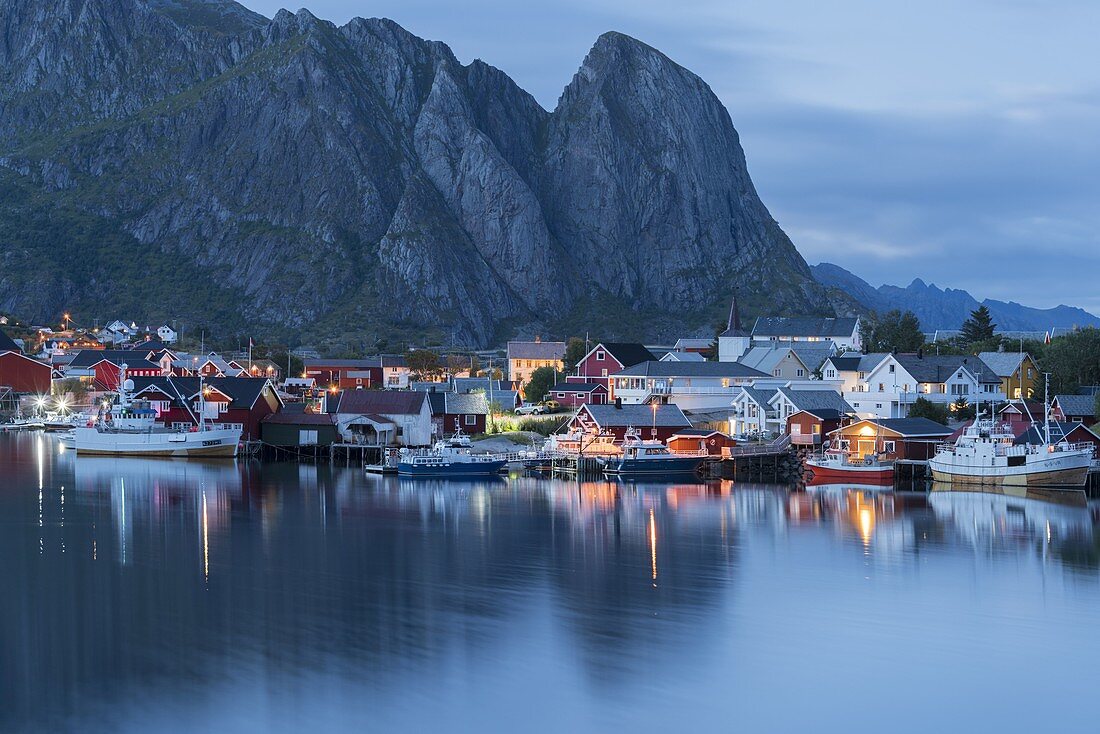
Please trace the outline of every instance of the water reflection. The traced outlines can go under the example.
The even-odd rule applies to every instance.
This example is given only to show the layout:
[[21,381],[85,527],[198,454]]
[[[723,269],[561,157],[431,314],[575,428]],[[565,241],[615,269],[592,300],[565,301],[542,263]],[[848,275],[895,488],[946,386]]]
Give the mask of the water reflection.
[[[829,610],[829,586],[848,586],[854,598],[891,608],[893,597],[863,597],[846,558],[886,568],[917,569],[927,548],[960,559],[970,556],[1031,558],[1047,567],[1096,574],[1093,515],[983,495],[899,493],[863,487],[827,486],[804,492],[781,486],[722,482],[665,484],[549,481],[522,477],[480,482],[406,481],[321,465],[85,459],[58,453],[48,436],[0,437],[0,463],[7,477],[0,498],[3,606],[0,621],[0,730],[192,730],[233,718],[244,731],[433,726],[472,721],[496,729],[524,720],[531,729],[603,729],[612,721],[706,727],[770,688],[722,692],[743,659],[760,665],[743,633],[786,613],[789,593],[799,590],[806,608],[850,625],[845,605]],[[766,635],[769,666],[784,658],[785,640]],[[562,699],[560,707],[532,697],[536,691]],[[538,722],[526,720],[531,706],[547,708]],[[238,718],[242,699],[254,707],[254,716]]]

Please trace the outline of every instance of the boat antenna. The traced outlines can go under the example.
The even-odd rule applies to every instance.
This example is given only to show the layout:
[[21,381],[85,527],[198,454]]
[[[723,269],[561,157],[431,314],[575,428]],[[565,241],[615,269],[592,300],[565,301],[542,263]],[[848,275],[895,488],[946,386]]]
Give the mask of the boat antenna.
[[1050,413],[1049,390],[1050,372],[1044,372],[1044,418],[1045,442],[1048,447],[1050,444]]

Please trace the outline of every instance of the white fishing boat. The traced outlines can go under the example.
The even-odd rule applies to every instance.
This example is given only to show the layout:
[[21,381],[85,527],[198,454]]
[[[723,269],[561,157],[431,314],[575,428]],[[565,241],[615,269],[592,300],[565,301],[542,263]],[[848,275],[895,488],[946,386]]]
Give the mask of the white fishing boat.
[[603,464],[605,473],[623,476],[685,474],[696,473],[707,454],[700,451],[693,452],[673,453],[663,442],[652,440],[644,440],[635,429],[629,428],[625,435],[620,456],[603,458],[597,460]]
[[[78,456],[94,455],[156,457],[236,457],[242,432],[237,429],[209,427],[203,417],[205,413],[204,406],[200,406],[198,415],[193,415],[198,426],[189,430],[169,429],[157,422],[157,413],[148,401],[134,400],[131,396],[133,382],[125,377],[126,365],[121,366],[117,401],[102,407],[94,420],[89,425],[73,428],[71,443]],[[68,445],[67,438],[62,438],[62,445]],[[203,392],[200,379],[200,401]]]
[[470,439],[459,430],[454,435],[439,441],[430,450],[418,451],[402,450],[397,465],[397,474],[406,477],[439,477],[456,478],[489,477],[498,475],[507,464],[506,460],[488,453],[476,453],[472,451]]

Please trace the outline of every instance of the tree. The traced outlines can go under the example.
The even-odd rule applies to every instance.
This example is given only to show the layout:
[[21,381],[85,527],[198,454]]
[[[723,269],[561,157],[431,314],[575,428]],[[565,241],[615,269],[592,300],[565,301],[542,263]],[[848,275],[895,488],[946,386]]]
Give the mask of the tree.
[[468,356],[453,354],[446,356],[446,366],[445,370],[447,374],[453,376],[463,371],[468,370],[470,366],[470,362]]
[[[1051,395],[1076,391],[1080,386],[1100,384],[1100,329],[1090,327],[1078,330],[1053,340],[1046,348],[1045,353],[1039,362],[1040,371],[1051,373],[1050,381]],[[1041,381],[1036,392],[1042,394]]]
[[564,369],[567,374],[571,373],[575,370],[578,363],[583,359],[587,352],[587,345],[585,340],[575,337],[570,337],[567,341],[565,352],[563,358],[563,363]]
[[909,410],[909,417],[914,418],[926,418],[942,424],[946,424],[950,416],[950,412],[947,406],[936,403],[922,397],[918,397]]
[[441,366],[438,354],[433,351],[425,349],[417,349],[408,353],[406,360],[408,366],[411,374],[417,379],[424,379],[433,377],[438,375],[441,370]]
[[985,305],[980,305],[976,310],[972,311],[969,318],[962,326],[961,338],[967,343],[971,344],[988,341],[994,339],[995,325],[992,321],[991,313]]
[[951,412],[957,420],[970,420],[975,418],[976,414],[976,410],[974,406],[969,403],[965,396],[960,396],[951,406]]
[[925,341],[918,318],[910,311],[902,312],[896,309],[888,312],[880,317],[873,315],[861,323],[861,339],[866,352],[915,352],[923,346]]
[[541,367],[534,370],[531,375],[529,382],[524,387],[524,397],[526,402],[531,403],[539,402],[543,400],[553,386],[557,383],[558,375],[557,371],[550,367]]

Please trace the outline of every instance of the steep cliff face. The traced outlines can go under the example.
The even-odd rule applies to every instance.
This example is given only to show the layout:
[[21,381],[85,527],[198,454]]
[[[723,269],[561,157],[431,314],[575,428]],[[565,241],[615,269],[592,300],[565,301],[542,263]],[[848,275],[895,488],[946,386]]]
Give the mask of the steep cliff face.
[[[667,309],[666,328],[705,328],[736,285],[759,310],[822,312],[823,291],[753,190],[736,132],[723,106],[700,79],[640,42],[615,33],[600,38],[551,114],[501,72],[480,62],[462,66],[445,45],[416,38],[390,21],[357,19],[340,28],[302,11],[266,20],[226,0],[0,0],[0,222],[0,306],[43,319],[62,308],[85,308],[104,318],[120,308],[138,308],[137,317],[188,319],[227,329],[252,328],[313,337],[334,319],[358,340],[434,330],[471,343],[490,344],[504,327],[553,323],[599,303],[629,315]],[[135,304],[116,295],[121,284],[142,296]],[[109,230],[108,247],[90,237],[95,229]],[[645,331],[641,318],[623,331]]]

